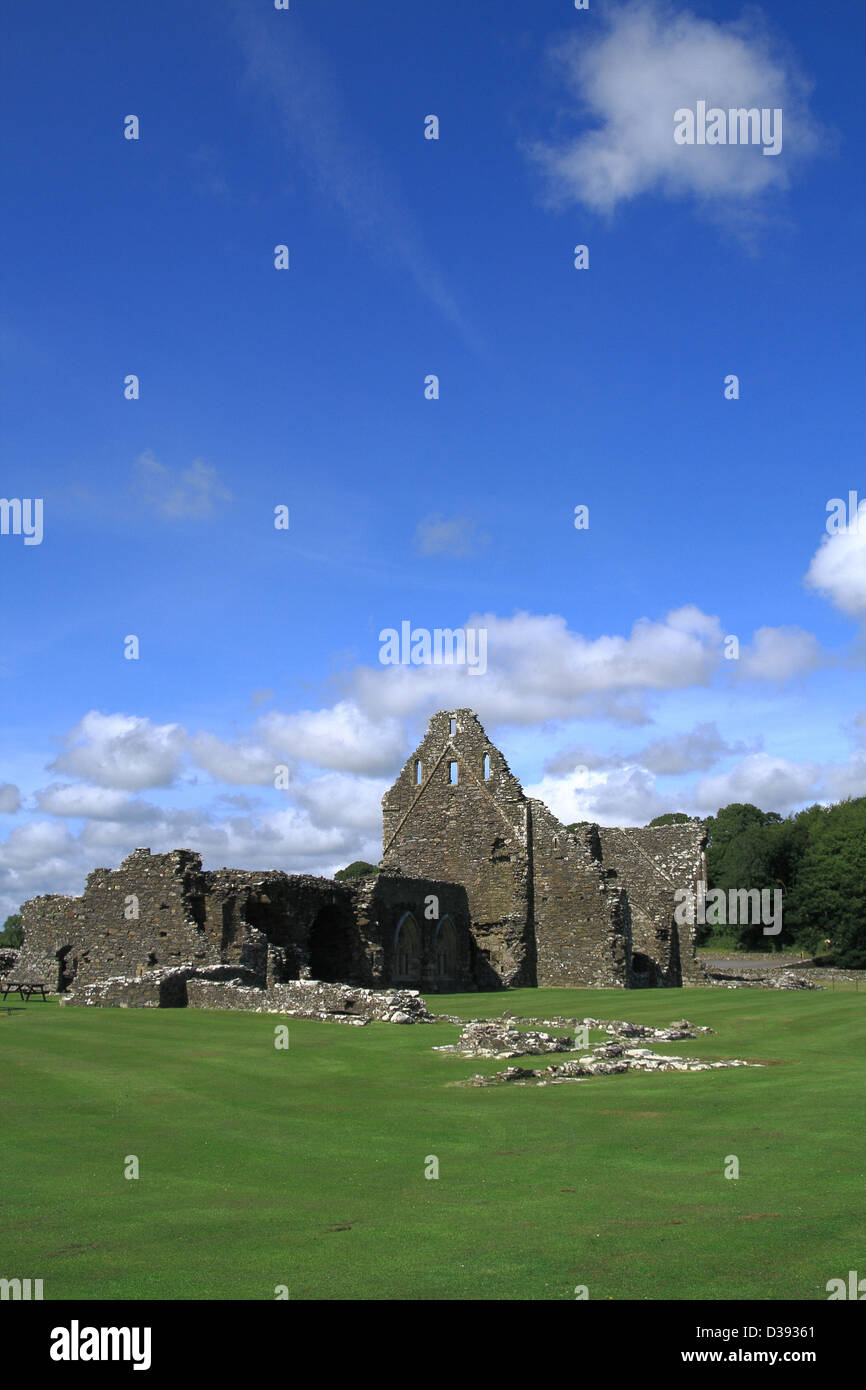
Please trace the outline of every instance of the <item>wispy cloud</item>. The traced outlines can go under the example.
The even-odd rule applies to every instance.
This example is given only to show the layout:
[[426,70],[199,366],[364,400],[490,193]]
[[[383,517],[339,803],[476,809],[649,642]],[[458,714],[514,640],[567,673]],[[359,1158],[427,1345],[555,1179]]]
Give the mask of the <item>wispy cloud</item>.
[[415,547],[422,555],[431,556],[448,555],[455,558],[464,558],[478,553],[489,545],[490,537],[478,531],[475,522],[463,516],[448,518],[436,513],[424,519],[417,526],[414,539]]
[[186,468],[172,469],[157,460],[150,451],[145,451],[137,460],[133,485],[138,502],[143,508],[168,520],[203,519],[214,515],[218,503],[232,500],[232,495],[220,480],[217,470],[200,458],[195,460]]
[[749,751],[742,742],[729,743],[721,735],[715,723],[708,722],[695,726],[689,733],[656,740],[635,752],[612,751],[605,754],[584,746],[566,749],[551,757],[544,765],[544,773],[551,776],[567,775],[582,768],[585,772],[630,769],[645,769],[655,775],[678,775],[694,771],[706,771],[727,755]]
[[438,266],[424,244],[423,234],[397,183],[369,136],[360,129],[356,111],[350,112],[340,92],[337,78],[317,45],[302,33],[298,20],[277,30],[263,18],[236,4],[235,13],[248,80],[278,113],[283,139],[297,166],[303,169],[324,202],[344,214],[359,237],[387,263],[400,265],[410,276],[419,290],[475,351],[484,351],[475,330],[467,323]]

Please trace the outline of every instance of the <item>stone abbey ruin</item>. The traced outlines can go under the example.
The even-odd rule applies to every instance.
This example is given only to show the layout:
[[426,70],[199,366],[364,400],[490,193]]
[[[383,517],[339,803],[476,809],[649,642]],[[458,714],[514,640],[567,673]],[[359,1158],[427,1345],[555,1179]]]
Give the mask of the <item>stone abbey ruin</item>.
[[518,986],[675,987],[705,979],[695,955],[693,929],[674,922],[675,892],[704,879],[705,826],[701,821],[641,829],[613,829],[590,824],[570,831],[538,800],[528,797],[470,709],[435,713],[425,736],[383,799],[383,855],[378,875],[346,882],[274,871],[203,870],[200,855],[184,848],[160,855],[138,848],[115,870],[95,869],[81,896],[45,895],[22,905],[24,940],[15,970],[17,978],[43,981],[72,1002],[257,1007],[263,996],[331,1011],[336,987],[351,986],[357,994],[396,989],[411,1012],[411,991],[442,993]]

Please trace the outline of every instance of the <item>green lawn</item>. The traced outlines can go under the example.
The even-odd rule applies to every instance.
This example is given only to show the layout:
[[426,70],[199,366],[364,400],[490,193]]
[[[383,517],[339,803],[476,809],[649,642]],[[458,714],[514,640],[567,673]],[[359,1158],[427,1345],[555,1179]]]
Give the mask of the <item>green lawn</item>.
[[[661,1024],[683,1017],[717,1030],[694,1041],[654,1045],[669,1053],[766,1061],[764,1069],[612,1076],[559,1086],[464,1088],[449,1083],[506,1063],[447,1058],[430,1050],[459,1036],[456,1025],[355,1027],[231,1012],[82,1009],[12,1001],[0,1013],[0,1086],[3,1095],[1,1276],[41,1278],[48,1298],[268,1299],[283,1284],[293,1299],[571,1299],[576,1285],[588,1285],[590,1299],[826,1299],[826,1280],[866,1266],[863,1214],[866,1000],[855,993],[691,989],[630,992],[537,990],[433,998],[431,1007],[468,1017],[512,1012],[540,1017],[587,1015]],[[274,1049],[274,1029],[282,1020],[290,1029],[290,1048]],[[726,1155],[739,1158],[740,1180],[723,1178]],[[123,1178],[128,1154],[140,1160],[139,1180]],[[423,1177],[428,1154],[439,1158],[439,1180]]]

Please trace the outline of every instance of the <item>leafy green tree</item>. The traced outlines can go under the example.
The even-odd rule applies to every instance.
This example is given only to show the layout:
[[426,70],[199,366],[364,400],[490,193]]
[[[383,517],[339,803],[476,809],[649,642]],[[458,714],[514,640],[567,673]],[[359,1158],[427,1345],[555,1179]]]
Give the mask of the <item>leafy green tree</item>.
[[372,876],[378,874],[379,868],[364,861],[355,861],[348,866],[336,872],[334,875],[335,880],[341,881],[345,881]]
[[[762,922],[729,924],[725,934],[735,935],[740,949],[779,949],[793,938],[786,921],[784,887],[780,879],[782,868],[790,875],[784,853],[785,839],[778,833],[784,822],[779,813],[763,811],[750,803],[734,803],[722,809],[708,821],[707,865],[708,888],[722,890],[727,895],[731,889],[782,890],[783,931],[776,937],[764,936]],[[699,932],[699,940],[711,939],[713,928]]]
[[649,822],[649,828],[674,824],[689,823],[693,819],[684,813],[666,813],[655,818]]
[[3,928],[0,932],[0,946],[16,948],[23,944],[24,936],[20,914],[11,914],[5,921]]
[[762,924],[740,924],[736,929],[740,947],[765,949],[793,942],[811,953],[824,955],[838,965],[866,969],[866,796],[830,806],[814,805],[786,818],[747,804],[734,804],[721,810],[708,824],[708,879],[710,888],[782,889],[783,930],[778,937],[765,937]]
[[797,867],[788,915],[799,941],[811,951],[828,956],[836,965],[866,969],[866,802],[865,798],[844,801],[832,807],[813,807],[793,819],[803,837],[803,847]]

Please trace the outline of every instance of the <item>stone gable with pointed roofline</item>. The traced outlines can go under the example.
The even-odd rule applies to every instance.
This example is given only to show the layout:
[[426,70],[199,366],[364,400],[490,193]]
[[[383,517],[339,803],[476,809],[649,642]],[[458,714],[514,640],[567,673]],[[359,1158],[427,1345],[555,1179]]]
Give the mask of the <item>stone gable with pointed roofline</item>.
[[476,977],[480,986],[676,986],[702,978],[695,955],[693,932],[674,923],[675,889],[693,887],[703,872],[704,822],[636,830],[613,829],[590,825],[570,832],[542,802],[527,796],[472,710],[439,711],[431,719],[426,734],[383,799],[383,870],[413,877],[433,877],[462,884],[467,892],[477,954]]

